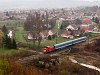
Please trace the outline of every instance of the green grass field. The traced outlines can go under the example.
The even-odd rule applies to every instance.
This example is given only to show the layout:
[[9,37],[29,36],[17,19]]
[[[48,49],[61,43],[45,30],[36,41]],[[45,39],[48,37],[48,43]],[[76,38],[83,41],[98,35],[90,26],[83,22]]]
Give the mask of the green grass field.
[[47,40],[47,41],[41,43],[42,46],[49,46],[59,43],[64,42],[72,39],[63,38],[59,37],[59,38],[51,40]]
[[23,39],[24,28],[22,27],[17,27],[17,30],[15,34],[16,40],[18,42],[25,42],[24,37]]
[[12,49],[11,50],[9,49],[0,49],[0,55],[13,55],[19,53],[20,51]]
[[9,26],[13,26],[13,27],[17,25],[13,24],[0,24],[0,26],[4,26],[4,25],[8,27]]
[[5,70],[8,68],[8,65],[4,59],[0,59],[0,75],[4,75]]
[[86,36],[90,38],[90,39],[93,38],[100,36],[100,33],[91,33],[88,35]]

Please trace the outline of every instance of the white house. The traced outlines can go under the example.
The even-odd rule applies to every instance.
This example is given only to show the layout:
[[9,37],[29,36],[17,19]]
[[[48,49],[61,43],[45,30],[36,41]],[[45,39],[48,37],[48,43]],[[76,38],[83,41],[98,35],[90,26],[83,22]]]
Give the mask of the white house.
[[78,30],[78,27],[75,25],[68,25],[66,28],[67,31],[69,29],[74,30]]
[[12,34],[13,35],[11,30],[9,30],[9,33],[7,35],[11,38],[12,38]]
[[33,38],[31,34],[28,34],[28,40],[33,40]]
[[49,29],[48,35],[53,35],[53,32],[50,30]]

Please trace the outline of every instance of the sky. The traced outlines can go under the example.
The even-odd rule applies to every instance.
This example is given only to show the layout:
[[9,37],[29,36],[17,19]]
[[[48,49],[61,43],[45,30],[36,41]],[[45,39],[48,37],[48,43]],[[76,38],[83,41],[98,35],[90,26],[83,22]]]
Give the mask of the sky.
[[97,0],[85,0],[88,1],[99,1]]
[[[56,8],[69,7],[73,7],[85,5],[89,5],[89,3],[92,4],[91,2],[96,1],[100,1],[98,0],[0,0],[0,9],[11,9],[20,8],[18,9],[25,8]],[[98,5],[100,5],[99,3]],[[88,1],[90,2],[87,2]]]

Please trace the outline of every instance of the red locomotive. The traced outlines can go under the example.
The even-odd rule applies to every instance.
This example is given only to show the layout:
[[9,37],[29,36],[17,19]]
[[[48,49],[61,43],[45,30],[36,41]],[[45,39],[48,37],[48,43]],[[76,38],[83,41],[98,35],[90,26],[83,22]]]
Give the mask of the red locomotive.
[[46,52],[53,51],[55,49],[54,46],[48,46],[43,49],[45,53]]

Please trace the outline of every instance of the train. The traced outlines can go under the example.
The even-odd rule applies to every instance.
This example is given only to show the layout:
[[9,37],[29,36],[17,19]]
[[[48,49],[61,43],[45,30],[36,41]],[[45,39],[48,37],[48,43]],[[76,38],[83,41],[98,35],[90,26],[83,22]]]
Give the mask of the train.
[[43,47],[43,52],[46,53],[57,50],[60,50],[66,47],[68,47],[73,45],[78,44],[82,42],[86,41],[87,38],[85,37],[82,37],[72,40],[60,43],[56,44],[55,44],[52,46],[48,46],[44,48]]

